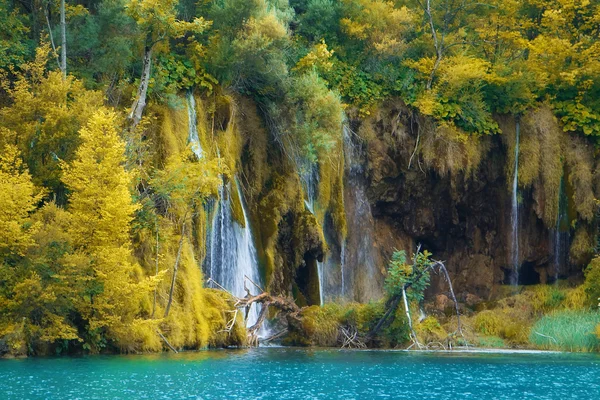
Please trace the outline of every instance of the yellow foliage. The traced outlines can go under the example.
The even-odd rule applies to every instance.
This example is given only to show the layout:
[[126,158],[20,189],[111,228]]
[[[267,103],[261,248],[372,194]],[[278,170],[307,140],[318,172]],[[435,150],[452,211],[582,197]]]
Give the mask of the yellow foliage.
[[528,342],[530,323],[525,316],[521,315],[519,309],[503,309],[485,310],[477,314],[473,320],[474,326],[476,331],[488,336],[497,336],[516,344],[523,344]]
[[593,220],[597,207],[593,190],[593,171],[594,163],[592,145],[580,137],[569,135],[565,153],[566,163],[568,167],[568,182],[573,189],[573,204],[580,218],[589,222]]
[[34,224],[30,224],[30,213],[35,210],[37,203],[41,200],[42,194],[33,184],[29,173],[21,161],[19,152],[15,146],[7,145],[1,149],[0,162],[0,230],[2,234],[0,238],[0,253],[10,253],[23,255],[27,247],[33,245],[32,235],[38,227]]
[[131,253],[129,232],[133,214],[137,208],[133,203],[129,192],[130,176],[123,168],[125,146],[115,130],[116,115],[112,112],[100,109],[92,117],[85,128],[80,131],[82,143],[76,153],[74,161],[70,164],[63,163],[64,174],[62,179],[72,193],[70,198],[69,209],[72,219],[69,231],[73,241],[75,251],[89,257],[93,271],[90,284],[101,289],[91,289],[90,302],[83,302],[79,311],[88,322],[90,331],[106,329],[108,337],[117,341],[127,335],[138,312],[141,299],[152,287],[151,281],[144,281],[138,284],[134,279],[138,268],[133,262]]
[[[405,6],[397,7],[392,1],[370,0],[353,0],[353,7],[349,9],[352,13],[340,20],[340,24],[344,32],[350,37],[366,41],[369,46],[378,53],[388,55],[400,53],[406,46],[405,39],[413,25],[414,21],[413,11]],[[344,0],[344,2],[349,2],[349,0]]]
[[585,285],[581,285],[575,288],[566,290],[566,296],[563,304],[564,304],[565,308],[572,310],[584,310],[587,306],[588,300],[585,291]]
[[323,39],[321,42],[314,45],[312,50],[306,55],[300,59],[294,68],[294,70],[298,70],[300,71],[313,68],[316,68],[323,71],[329,71],[333,67],[333,63],[329,59],[333,56],[334,50],[328,50],[327,45]]
[[426,344],[434,342],[441,342],[448,337],[448,332],[441,326],[439,322],[436,318],[432,316],[428,316],[423,321],[417,322],[414,326],[415,331],[419,339],[422,343]]
[[56,190],[59,185],[60,171],[59,160],[70,161],[79,142],[78,131],[88,120],[95,111],[103,106],[103,96],[101,92],[86,90],[82,82],[70,76],[63,80],[61,73],[54,71],[46,72],[45,67],[49,51],[48,46],[42,46],[37,49],[36,57],[33,61],[22,66],[21,71],[16,73],[16,78],[12,86],[3,85],[12,102],[10,106],[0,109],[0,126],[19,134],[14,136],[13,143],[19,148],[22,157],[29,166],[33,181],[37,185]]

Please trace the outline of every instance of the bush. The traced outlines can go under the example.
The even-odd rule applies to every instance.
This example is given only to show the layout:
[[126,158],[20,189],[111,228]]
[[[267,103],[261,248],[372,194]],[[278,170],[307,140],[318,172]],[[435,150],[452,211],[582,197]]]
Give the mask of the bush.
[[509,341],[514,344],[520,344],[527,343],[527,339],[529,332],[529,323],[519,309],[497,309],[493,310],[486,310],[481,312],[474,317],[474,327],[476,331],[487,336],[496,336]]
[[531,343],[543,349],[547,349],[567,351],[576,351],[585,352],[600,350],[600,340],[595,334],[597,330],[597,325],[600,324],[600,313],[596,312],[568,311],[561,311],[544,317],[534,324],[529,339]]
[[584,286],[587,297],[587,301],[588,305],[596,307],[600,301],[600,257],[595,257],[590,263],[585,270],[585,281]]
[[505,341],[501,338],[496,336],[483,336],[476,339],[476,343],[478,347],[487,348],[502,348],[506,347]]

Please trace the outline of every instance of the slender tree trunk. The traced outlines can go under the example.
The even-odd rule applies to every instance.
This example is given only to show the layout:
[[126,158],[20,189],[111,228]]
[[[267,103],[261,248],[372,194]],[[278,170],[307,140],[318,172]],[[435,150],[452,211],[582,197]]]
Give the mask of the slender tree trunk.
[[61,38],[61,68],[64,80],[66,79],[67,71],[67,61],[66,56],[67,52],[66,35],[66,28],[65,5],[65,0],[61,0],[60,5],[60,16]]
[[436,52],[436,59],[428,80],[427,85],[427,90],[431,90],[433,80],[436,72],[440,64],[443,57],[443,35],[442,37],[442,41],[438,40],[438,38],[433,19],[431,8],[431,0],[427,0],[426,5],[425,11],[428,17],[433,39]]
[[[49,37],[53,52],[53,54],[56,58],[57,65],[61,72],[63,71],[62,65],[57,51],[52,31],[52,28],[50,22],[48,8],[44,6],[44,12],[47,24],[48,31]],[[63,78],[65,75],[65,73],[63,73]]]
[[136,98],[133,104],[129,117],[132,122],[132,128],[135,128],[141,120],[144,109],[146,105],[146,98],[151,73],[152,53],[152,46],[146,46],[144,55],[142,75],[140,81]]
[[177,254],[173,270],[172,282],[171,283],[168,301],[165,311],[164,317],[166,318],[168,316],[172,302],[176,277],[181,256],[182,247],[185,234],[185,218],[183,223],[182,221],[181,237],[180,240]]
[[[157,276],[159,271],[159,233],[158,222],[156,225],[156,251],[155,272],[155,276]],[[155,313],[156,307],[157,291],[156,286],[154,290],[153,303],[152,315],[151,317],[153,320]]]

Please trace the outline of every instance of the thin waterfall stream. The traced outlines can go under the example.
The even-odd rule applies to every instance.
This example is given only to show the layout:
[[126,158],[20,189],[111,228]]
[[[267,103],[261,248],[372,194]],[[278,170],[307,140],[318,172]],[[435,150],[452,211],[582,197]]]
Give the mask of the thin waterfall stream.
[[512,261],[513,273],[511,277],[511,285],[518,285],[519,281],[519,224],[518,201],[518,178],[519,156],[520,126],[518,119],[516,125],[516,135],[514,159],[514,170],[512,188],[512,197],[511,220],[512,227],[511,232],[511,239]]
[[204,154],[199,138],[197,127],[197,122],[196,105],[195,98],[192,91],[187,92],[187,103],[188,117],[189,129],[188,140],[191,145],[191,149],[198,159],[202,158]]
[[[317,200],[317,188],[319,183],[318,166],[317,164],[309,163],[301,169],[300,177],[306,197],[304,201],[307,210],[316,218],[315,207]],[[325,298],[324,289],[324,261],[317,261],[317,267],[319,290],[319,298],[321,307],[324,303]],[[317,221],[322,224],[323,221]]]
[[569,234],[570,226],[568,214],[568,200],[565,185],[565,179],[563,175],[560,182],[556,225],[553,240],[553,247],[554,255],[553,259],[554,267],[554,279],[557,283],[561,272],[563,272],[567,265],[569,256],[568,254],[569,248]]

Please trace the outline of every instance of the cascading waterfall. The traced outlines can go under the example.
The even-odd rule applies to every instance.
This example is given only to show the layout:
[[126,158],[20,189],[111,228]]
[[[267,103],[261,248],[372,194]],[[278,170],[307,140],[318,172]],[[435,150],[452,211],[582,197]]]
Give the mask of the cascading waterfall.
[[187,95],[187,105],[188,115],[189,129],[188,140],[191,145],[192,150],[198,159],[201,159],[204,155],[202,147],[199,139],[197,127],[197,122],[196,105],[194,96],[192,91],[189,91]]
[[[316,194],[316,190],[319,180],[317,164],[308,163],[301,167],[300,177],[306,197],[304,200],[306,208],[308,209],[311,214],[315,215]],[[317,268],[318,276],[320,305],[324,305],[324,263],[321,261],[317,261]]]
[[346,243],[345,238],[341,245],[340,260],[340,271],[341,281],[340,296],[342,299],[346,297],[346,280],[345,273]]
[[[244,297],[246,293],[244,287],[245,276],[260,285],[260,278],[257,255],[247,214],[245,201],[237,179],[234,179],[235,186],[243,214],[244,226],[235,221],[232,214],[231,193],[232,187],[231,183],[219,185],[219,199],[207,201],[206,208],[207,215],[212,217],[207,230],[207,254],[204,265],[205,271],[210,277],[236,296]],[[189,126],[188,140],[195,155],[200,159],[205,155],[198,137],[195,100],[192,92],[188,92],[187,99]],[[251,327],[258,319],[259,311],[258,307],[252,307],[247,319],[247,325]],[[248,284],[248,289],[254,293],[258,292],[253,285]]]
[[520,127],[519,121],[517,119],[516,126],[516,133],[514,171],[512,189],[512,199],[511,220],[512,228],[511,232],[513,273],[511,277],[511,285],[517,285],[519,281],[519,229],[518,206],[518,177],[519,155]]
[[[258,268],[257,254],[252,235],[242,192],[236,178],[233,189],[231,183],[225,185],[221,185],[219,189],[219,197],[213,217],[210,230],[209,247],[205,268],[212,278],[235,296],[244,297],[246,293],[244,286],[245,276],[260,285],[260,276]],[[231,190],[236,190],[241,204],[244,222],[243,227],[233,218],[231,200]],[[258,319],[259,311],[258,307],[252,307],[247,319],[247,325],[251,327]],[[256,294],[257,290],[250,282],[247,286],[252,293]]]
[[[344,152],[346,171],[346,189],[345,207],[349,233],[344,244],[344,251],[343,260],[341,264],[343,281],[343,297],[352,300],[362,300],[355,297],[356,292],[351,291],[356,285],[363,293],[377,293],[381,290],[377,282],[377,266],[374,253],[374,222],[370,205],[366,192],[366,184],[364,178],[364,164],[361,159],[359,146],[354,144],[352,138],[352,132],[348,126],[344,124]],[[356,266],[360,266],[361,276],[357,275]],[[347,269],[350,265],[351,270]]]
[[554,265],[554,278],[556,283],[558,281],[559,275],[566,265],[568,261],[569,237],[569,233],[570,227],[568,215],[568,200],[565,187],[564,175],[560,181],[558,205],[557,215],[557,219],[553,240],[554,255],[553,259]]

